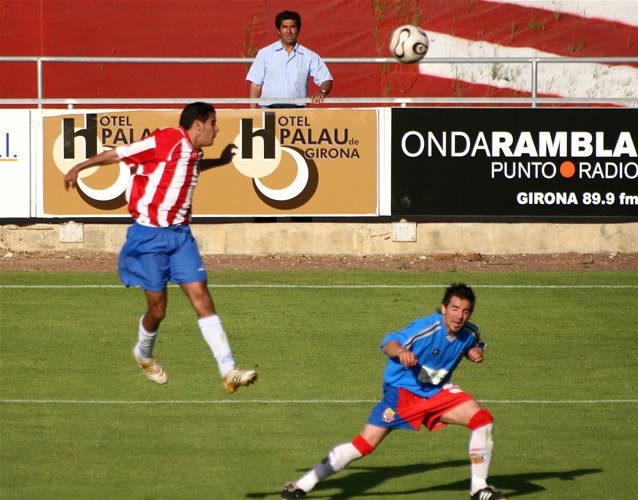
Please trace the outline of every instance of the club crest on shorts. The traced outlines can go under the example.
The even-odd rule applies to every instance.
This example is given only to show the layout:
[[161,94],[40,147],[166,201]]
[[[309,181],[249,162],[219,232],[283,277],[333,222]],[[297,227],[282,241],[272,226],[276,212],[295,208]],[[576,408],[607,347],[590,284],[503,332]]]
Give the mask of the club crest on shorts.
[[384,422],[388,423],[392,422],[395,418],[396,414],[397,413],[390,408],[386,408],[383,414],[382,418]]

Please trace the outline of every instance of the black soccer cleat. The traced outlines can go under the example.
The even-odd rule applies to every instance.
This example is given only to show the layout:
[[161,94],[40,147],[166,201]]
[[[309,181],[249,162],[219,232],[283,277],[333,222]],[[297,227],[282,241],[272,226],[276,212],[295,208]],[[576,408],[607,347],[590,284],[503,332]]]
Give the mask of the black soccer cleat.
[[301,499],[306,497],[306,492],[298,487],[295,483],[287,483],[284,488],[284,489],[281,493],[281,500]]
[[471,495],[471,500],[507,500],[507,497],[495,488],[488,485],[487,487],[482,489]]

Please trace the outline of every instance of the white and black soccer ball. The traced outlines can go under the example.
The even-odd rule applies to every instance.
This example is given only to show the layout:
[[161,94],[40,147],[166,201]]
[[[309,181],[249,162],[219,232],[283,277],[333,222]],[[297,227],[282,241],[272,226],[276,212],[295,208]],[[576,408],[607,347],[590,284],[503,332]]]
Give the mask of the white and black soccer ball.
[[426,54],[429,48],[429,40],[426,32],[417,26],[411,25],[404,25],[395,29],[392,35],[389,48],[393,57],[402,63],[415,63],[421,60]]

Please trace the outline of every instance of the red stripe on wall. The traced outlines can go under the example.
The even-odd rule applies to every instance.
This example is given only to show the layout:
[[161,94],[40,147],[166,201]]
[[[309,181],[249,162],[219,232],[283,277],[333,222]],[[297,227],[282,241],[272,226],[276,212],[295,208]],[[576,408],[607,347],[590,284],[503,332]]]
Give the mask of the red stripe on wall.
[[532,47],[539,50],[569,57],[635,57],[638,53],[638,28],[617,22],[585,17],[510,4],[493,3],[484,1],[442,2],[435,0],[426,0],[421,3],[424,12],[422,25],[425,29],[445,33],[462,38],[513,47]]

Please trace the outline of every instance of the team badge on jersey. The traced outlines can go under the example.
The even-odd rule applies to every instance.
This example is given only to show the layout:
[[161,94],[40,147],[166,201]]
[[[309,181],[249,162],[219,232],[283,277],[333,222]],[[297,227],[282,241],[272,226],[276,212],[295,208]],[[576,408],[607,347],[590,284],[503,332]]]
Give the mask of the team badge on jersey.
[[388,423],[392,422],[395,418],[396,414],[397,413],[390,408],[386,408],[384,412],[382,417],[384,422]]

